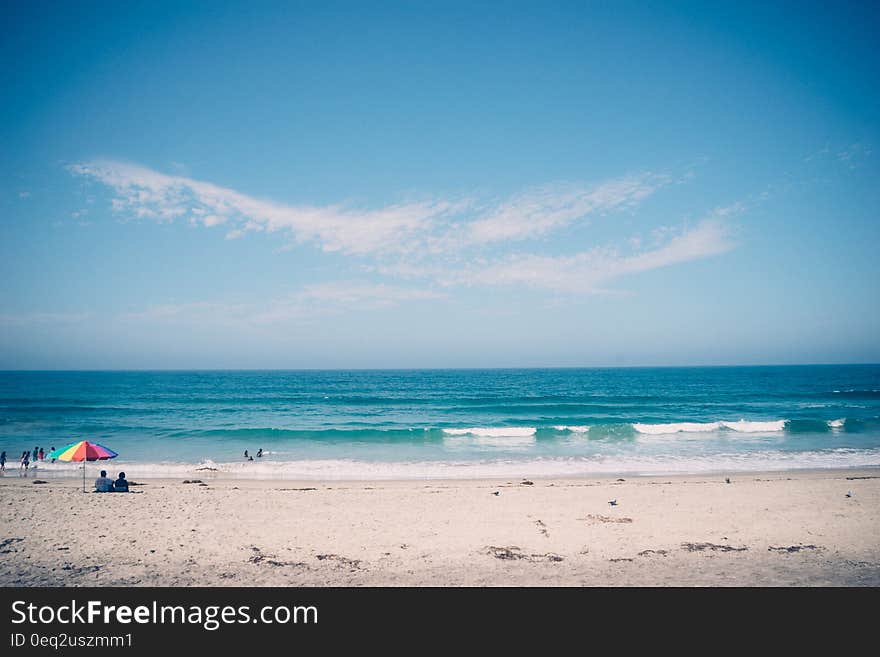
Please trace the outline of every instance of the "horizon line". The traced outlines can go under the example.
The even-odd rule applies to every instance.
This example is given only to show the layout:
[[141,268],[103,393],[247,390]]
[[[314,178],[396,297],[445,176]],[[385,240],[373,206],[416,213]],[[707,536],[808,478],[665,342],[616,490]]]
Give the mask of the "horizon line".
[[517,370],[601,370],[624,369],[703,369],[726,368],[783,367],[859,367],[880,366],[880,362],[845,362],[841,363],[766,363],[730,364],[668,365],[646,365],[538,366],[432,367],[338,367],[272,368],[92,368],[63,368],[59,369],[31,368],[10,369],[0,367],[0,373],[25,373],[68,372],[72,373],[173,372],[340,372],[401,371],[462,371]]

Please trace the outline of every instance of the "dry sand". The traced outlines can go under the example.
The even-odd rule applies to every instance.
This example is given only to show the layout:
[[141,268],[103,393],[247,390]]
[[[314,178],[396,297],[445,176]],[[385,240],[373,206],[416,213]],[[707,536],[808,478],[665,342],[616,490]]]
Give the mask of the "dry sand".
[[128,494],[83,494],[77,479],[49,479],[43,485],[9,471],[0,480],[0,582],[6,586],[129,586],[404,585],[477,586],[536,585],[679,586],[880,585],[880,470],[733,474],[728,485],[722,476],[702,476],[564,480],[337,482],[248,481],[200,477],[204,485],[176,480],[144,480]]

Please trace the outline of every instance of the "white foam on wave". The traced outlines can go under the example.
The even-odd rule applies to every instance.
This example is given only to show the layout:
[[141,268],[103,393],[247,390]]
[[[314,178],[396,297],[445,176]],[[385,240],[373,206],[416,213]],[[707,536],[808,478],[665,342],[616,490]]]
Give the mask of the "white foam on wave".
[[[86,467],[86,479],[95,478],[101,470],[106,470],[114,479],[119,472],[126,472],[126,479],[133,480],[136,475],[159,477],[171,477],[191,475],[203,472],[209,473],[234,470],[236,466],[265,465],[266,462],[248,461],[218,464],[209,459],[197,464],[181,462],[148,462],[126,461],[117,458],[110,461],[87,462]],[[83,466],[81,462],[75,463],[58,461],[54,463],[40,463],[38,467],[31,467],[31,472],[38,471],[40,476],[82,476]]]
[[783,431],[787,422],[785,419],[769,421],[747,421],[742,419],[736,422],[723,422],[721,423],[725,428],[733,431],[746,433],[761,432],[774,432]]
[[532,427],[473,427],[461,429],[443,429],[445,445],[454,449],[468,449],[474,447],[521,449],[531,447],[535,441],[536,428]]
[[704,423],[686,423],[650,424],[634,423],[633,426],[637,432],[645,434],[656,435],[661,435],[679,433],[704,432],[717,431],[722,427],[722,422]]
[[738,421],[722,421],[706,423],[684,422],[680,423],[654,424],[634,423],[633,427],[639,433],[651,435],[666,435],[680,433],[701,433],[728,430],[741,433],[776,432],[785,430],[786,420],[762,421],[748,421],[742,419]]
[[455,429],[443,429],[443,433],[451,436],[467,436],[465,435],[484,437],[501,437],[501,438],[534,436],[536,429],[535,427],[496,427],[492,428],[486,427],[471,427],[473,428]]
[[837,419],[831,420],[827,422],[829,428],[834,429],[840,429],[844,427],[846,420],[846,418]]
[[[649,475],[695,474],[715,472],[748,472],[861,467],[880,467],[880,449],[839,449],[805,452],[770,451],[691,456],[658,455],[600,455],[577,457],[553,457],[521,459],[500,459],[388,462],[327,459],[291,461],[237,462],[221,463],[206,461],[199,464],[114,462],[113,473],[124,469],[129,480],[136,481],[140,478],[189,478],[212,479],[317,480],[321,481],[362,480],[476,479],[483,478],[597,476],[626,474]],[[40,465],[40,476],[81,477],[81,464]],[[89,463],[86,477],[93,478],[99,469],[107,469],[106,465]]]
[[567,431],[573,433],[588,433],[591,427],[587,425],[556,425],[552,427],[554,430],[562,432]]

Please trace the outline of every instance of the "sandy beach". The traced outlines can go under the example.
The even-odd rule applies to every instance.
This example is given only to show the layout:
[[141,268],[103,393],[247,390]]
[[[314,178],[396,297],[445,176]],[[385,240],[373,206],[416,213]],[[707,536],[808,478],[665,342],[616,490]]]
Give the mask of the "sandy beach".
[[0,479],[0,508],[4,509],[0,543],[0,581],[5,586],[267,586],[271,585],[528,586],[777,586],[880,585],[880,472],[873,469],[738,475],[704,476],[563,480],[324,482],[254,481],[201,477],[199,481],[140,479],[129,494],[84,494],[77,479],[47,479],[45,484],[9,472]]

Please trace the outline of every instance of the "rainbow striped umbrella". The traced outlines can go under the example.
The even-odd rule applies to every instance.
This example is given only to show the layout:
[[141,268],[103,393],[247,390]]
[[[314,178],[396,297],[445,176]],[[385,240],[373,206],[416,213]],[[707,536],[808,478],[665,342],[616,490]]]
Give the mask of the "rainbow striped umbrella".
[[83,462],[83,489],[85,492],[85,461],[107,460],[114,458],[119,454],[102,445],[84,440],[80,440],[52,452],[47,457],[62,461],[71,462]]

